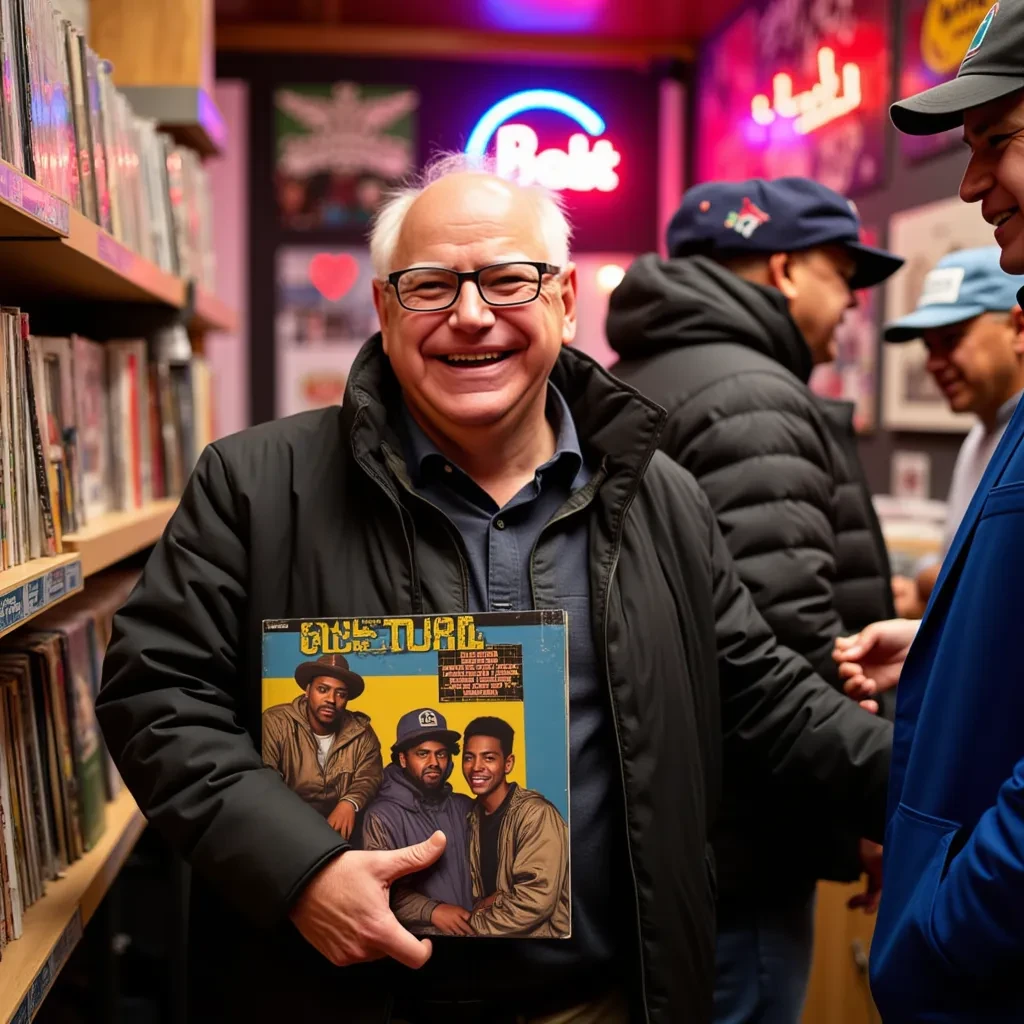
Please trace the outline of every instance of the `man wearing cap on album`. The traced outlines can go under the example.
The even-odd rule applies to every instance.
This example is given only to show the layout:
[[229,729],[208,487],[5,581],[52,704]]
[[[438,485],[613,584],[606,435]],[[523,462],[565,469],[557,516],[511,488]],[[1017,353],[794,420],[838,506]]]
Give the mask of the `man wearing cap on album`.
[[1024,319],[1016,297],[1024,278],[1007,274],[1001,267],[998,245],[957,251],[944,256],[925,278],[916,310],[886,325],[882,336],[890,343],[903,343],[920,339],[928,350],[927,366],[954,412],[974,414],[978,420],[963,442],[957,458],[948,495],[946,525],[941,553],[919,563],[911,591],[897,605],[897,614],[921,618],[945,554],[986,467],[1024,391]]
[[[1024,991],[1019,972],[1024,959],[1024,672],[1019,643],[1024,603],[1024,405],[1017,404],[948,550],[923,620],[879,623],[835,651],[858,697],[899,680],[885,840],[884,887],[871,949],[871,990],[883,1020],[965,1024],[1024,1021]],[[1004,272],[1024,275],[1024,0],[999,0],[982,20],[955,79],[892,106],[890,115],[897,129],[910,134],[933,134],[960,126],[971,153],[959,192],[965,202],[980,202],[982,217],[994,226]]]
[[380,787],[383,769],[380,744],[366,714],[348,709],[347,704],[361,695],[365,685],[363,678],[351,670],[343,655],[324,655],[314,661],[303,662],[295,669],[295,681],[304,692],[289,703],[268,708],[262,715],[262,753],[263,763],[277,771],[291,789],[318,810],[344,839],[352,834],[358,812],[364,809]]
[[367,808],[362,825],[362,849],[367,850],[394,850],[424,842],[438,829],[446,835],[445,853],[425,870],[393,883],[391,904],[399,921],[417,934],[473,935],[469,922],[472,905],[472,888],[468,861],[467,816],[473,803],[468,796],[454,792],[449,782],[459,750],[460,732],[448,729],[445,716],[430,708],[420,708],[404,714],[398,723],[396,740],[391,749],[391,763],[385,767],[379,792]]

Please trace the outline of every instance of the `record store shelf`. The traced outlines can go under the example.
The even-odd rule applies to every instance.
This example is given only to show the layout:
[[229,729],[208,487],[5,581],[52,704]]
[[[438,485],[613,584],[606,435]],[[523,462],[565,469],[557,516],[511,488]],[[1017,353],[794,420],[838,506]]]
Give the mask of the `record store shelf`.
[[77,553],[71,552],[55,556],[36,559],[0,572],[0,637],[4,636],[70,595],[82,589],[83,579],[81,559]]
[[22,936],[6,945],[0,965],[0,1023],[5,1024],[27,1024],[32,1020],[51,986],[145,827],[145,820],[128,791],[123,789],[119,796],[106,805],[106,828],[96,846],[68,868],[61,878],[48,882],[46,894],[24,913]]
[[179,500],[175,498],[155,501],[139,509],[109,513],[95,519],[76,532],[67,534],[63,539],[64,547],[76,553],[81,558],[82,573],[88,577],[155,543],[159,539]]
[[[137,255],[60,198],[51,194],[12,166],[0,161],[0,258],[5,296],[17,296],[18,303],[35,299],[100,301],[155,304],[184,309],[187,298],[186,282]],[[198,330],[232,331],[235,314],[213,296],[201,291],[190,326]]]

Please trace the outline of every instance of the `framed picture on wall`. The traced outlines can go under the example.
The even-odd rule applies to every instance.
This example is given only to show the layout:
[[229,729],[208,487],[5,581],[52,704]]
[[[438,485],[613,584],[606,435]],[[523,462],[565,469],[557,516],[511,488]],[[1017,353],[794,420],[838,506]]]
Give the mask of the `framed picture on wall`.
[[363,343],[378,330],[378,320],[372,298],[372,268],[366,246],[337,247],[291,246],[278,249],[276,261],[277,309],[275,319],[275,414],[280,417],[341,402],[350,366]]
[[[889,221],[888,249],[906,258],[905,264],[886,284],[885,319],[891,321],[914,310],[927,274],[941,257],[956,250],[993,244],[992,227],[982,219],[980,204],[966,204],[955,196],[895,214]],[[951,432],[966,432],[976,420],[969,414],[952,412],[926,367],[927,353],[922,341],[916,340],[898,344],[884,344],[883,403],[883,422],[888,429]]]
[[[858,305],[848,311],[835,334],[836,355],[833,362],[815,367],[809,382],[811,389],[824,397],[854,402],[854,427],[859,434],[869,433],[876,427],[878,396],[878,334],[876,297],[878,288],[862,289],[857,293]],[[862,239],[866,245],[876,245],[878,240],[877,228],[865,226],[862,230]]]
[[280,225],[286,230],[347,229],[358,234],[365,230],[386,191],[412,171],[416,162],[415,113],[419,105],[419,92],[407,87],[338,82],[331,84],[302,84],[282,86],[274,91],[275,125],[275,187]]

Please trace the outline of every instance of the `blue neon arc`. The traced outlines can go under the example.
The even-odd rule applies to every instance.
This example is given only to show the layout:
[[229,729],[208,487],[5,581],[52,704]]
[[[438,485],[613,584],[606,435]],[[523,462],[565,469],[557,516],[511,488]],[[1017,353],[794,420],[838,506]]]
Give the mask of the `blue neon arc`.
[[492,137],[499,127],[511,117],[529,110],[544,109],[562,113],[574,120],[591,136],[601,135],[605,129],[605,122],[594,109],[573,96],[556,90],[544,89],[533,89],[512,94],[491,107],[481,118],[473,130],[466,145],[466,155],[473,157],[483,157]]

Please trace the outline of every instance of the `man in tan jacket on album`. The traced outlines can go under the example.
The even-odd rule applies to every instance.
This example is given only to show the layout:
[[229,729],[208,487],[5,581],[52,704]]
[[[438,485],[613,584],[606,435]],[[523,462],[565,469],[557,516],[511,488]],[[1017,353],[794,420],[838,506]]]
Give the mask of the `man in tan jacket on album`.
[[262,755],[264,764],[278,772],[289,787],[327,819],[328,823],[346,840],[351,836],[357,815],[373,799],[380,787],[383,771],[380,742],[365,713],[347,710],[348,702],[358,697],[366,686],[361,676],[351,670],[342,655],[324,655],[315,661],[303,662],[295,670],[295,680],[304,692],[289,703],[269,707],[262,715]]

